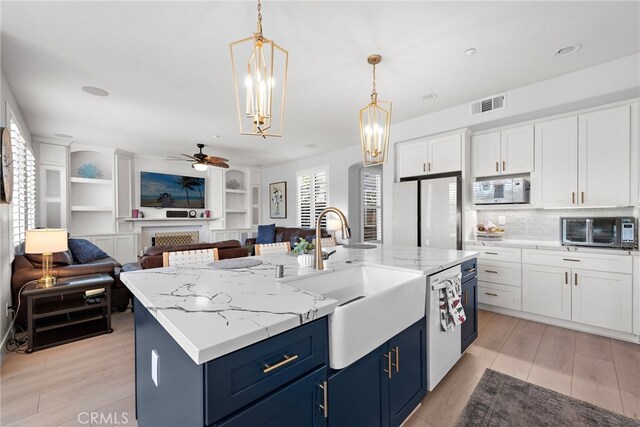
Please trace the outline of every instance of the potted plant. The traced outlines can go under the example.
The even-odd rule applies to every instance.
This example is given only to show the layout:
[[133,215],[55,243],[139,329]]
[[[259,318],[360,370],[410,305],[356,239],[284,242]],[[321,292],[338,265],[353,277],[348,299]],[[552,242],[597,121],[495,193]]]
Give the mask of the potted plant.
[[305,238],[300,238],[298,243],[293,247],[292,253],[298,255],[297,258],[298,262],[301,267],[310,267],[313,265],[314,257],[310,252],[314,249],[315,245],[311,242],[307,242]]

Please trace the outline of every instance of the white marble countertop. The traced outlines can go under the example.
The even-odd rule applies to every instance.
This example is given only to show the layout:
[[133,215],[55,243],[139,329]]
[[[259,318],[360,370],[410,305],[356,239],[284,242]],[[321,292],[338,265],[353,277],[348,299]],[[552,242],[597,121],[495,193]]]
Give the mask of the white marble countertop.
[[540,241],[526,240],[504,239],[502,240],[468,240],[463,243],[466,245],[491,246],[496,247],[510,247],[532,249],[552,250],[568,252],[596,253],[612,255],[625,255],[640,256],[640,251],[636,250],[600,248],[596,247],[572,246],[564,246],[555,241]]
[[[256,257],[264,263],[254,267],[227,270],[215,270],[204,264],[185,267],[171,267],[127,272],[120,275],[122,281],[196,363],[201,364],[303,324],[332,313],[338,304],[336,300],[301,290],[286,284],[287,279],[312,274],[325,274],[310,268],[303,268],[298,266],[296,257],[289,255],[267,255]],[[377,265],[421,272],[426,275],[431,275],[476,256],[476,252],[423,248],[401,247],[380,245],[375,249],[349,249],[338,246],[327,250],[338,250],[325,264],[326,272],[362,265]],[[275,269],[278,264],[285,265],[284,279],[275,279]]]

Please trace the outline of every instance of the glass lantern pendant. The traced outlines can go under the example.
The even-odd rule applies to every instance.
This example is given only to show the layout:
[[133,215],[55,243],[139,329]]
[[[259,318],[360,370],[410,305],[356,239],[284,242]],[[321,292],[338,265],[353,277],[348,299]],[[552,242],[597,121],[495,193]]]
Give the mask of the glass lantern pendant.
[[262,33],[262,25],[261,4],[260,0],[257,7],[258,13],[257,30],[252,36],[230,43],[230,48],[238,117],[241,134],[260,136],[264,138],[268,136],[282,137],[288,61],[288,52],[279,46],[275,42],[264,37]]
[[371,97],[371,101],[367,106],[360,110],[360,130],[363,160],[364,167],[382,164],[386,163],[389,138],[392,103],[389,101],[381,101],[377,99],[375,66],[382,61],[382,56],[376,54],[368,57],[368,63],[373,66],[373,81]]

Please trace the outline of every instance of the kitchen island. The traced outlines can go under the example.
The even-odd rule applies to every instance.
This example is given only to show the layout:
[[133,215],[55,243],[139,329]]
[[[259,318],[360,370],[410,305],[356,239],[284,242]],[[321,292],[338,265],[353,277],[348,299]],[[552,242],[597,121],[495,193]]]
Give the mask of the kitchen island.
[[[322,272],[299,267],[295,257],[287,255],[254,257],[263,263],[253,267],[228,270],[215,269],[208,265],[164,268],[123,273],[121,279],[134,295],[136,302],[136,400],[137,416],[140,425],[232,425],[234,416],[252,402],[278,399],[279,391],[290,386],[301,399],[305,399],[306,382],[313,383],[312,393],[305,402],[312,401],[311,405],[300,403],[291,407],[301,408],[299,420],[291,414],[290,419],[313,425],[322,425],[323,411],[318,409],[326,397],[326,388],[317,390],[315,384],[326,384],[328,357],[327,318],[342,302],[295,286],[296,281],[286,282],[297,277],[322,275],[363,265],[384,267],[417,273],[426,277],[475,257],[474,252],[379,245],[376,249],[348,249],[339,247]],[[297,361],[281,351],[281,347],[298,346]],[[274,271],[279,264],[285,266],[285,278],[276,280]],[[260,356],[271,357],[272,362],[265,363]],[[274,404],[264,404],[262,409],[270,407]],[[279,371],[276,366],[288,365]],[[305,409],[312,418],[305,418]],[[260,413],[261,418],[270,414]]]

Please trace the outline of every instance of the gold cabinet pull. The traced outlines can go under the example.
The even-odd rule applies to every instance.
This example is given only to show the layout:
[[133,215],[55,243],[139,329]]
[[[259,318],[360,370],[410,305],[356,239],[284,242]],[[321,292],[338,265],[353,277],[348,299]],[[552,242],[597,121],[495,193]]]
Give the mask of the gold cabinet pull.
[[395,353],[395,365],[394,363],[390,364],[395,367],[395,370],[397,374],[399,371],[399,347],[397,346],[390,351]]
[[498,272],[494,270],[486,270],[485,268],[485,272],[488,273],[498,274]]
[[323,404],[318,404],[319,408],[323,411],[323,414],[324,418],[328,418],[328,390],[327,381],[323,381],[323,383],[318,385],[323,391]]
[[296,360],[298,357],[298,355],[288,356],[289,355],[284,355],[284,359],[274,365],[264,364],[263,373],[268,373]]
[[568,272],[565,271],[565,284],[568,284]]
[[486,295],[497,297],[498,295],[494,293],[491,293],[485,292],[485,296]]
[[572,192],[572,204],[575,204],[575,192]]
[[496,161],[496,172],[499,172],[499,163],[500,162]]
[[392,375],[392,367],[391,352],[389,351],[384,355],[387,359],[387,369],[384,370],[384,372],[388,374],[388,378],[391,379]]
[[430,173],[431,169],[431,162],[428,162],[428,170]]
[[463,306],[466,307],[468,302],[468,292],[466,291],[464,291],[463,296]]
[[423,172],[426,172],[426,163],[423,163]]
[[502,170],[505,171],[506,171],[506,161],[503,160],[502,163]]
[[581,195],[581,203],[583,204],[585,203],[584,198],[584,193],[582,190]]
[[578,273],[574,273],[574,286],[576,286],[577,288],[578,284]]

